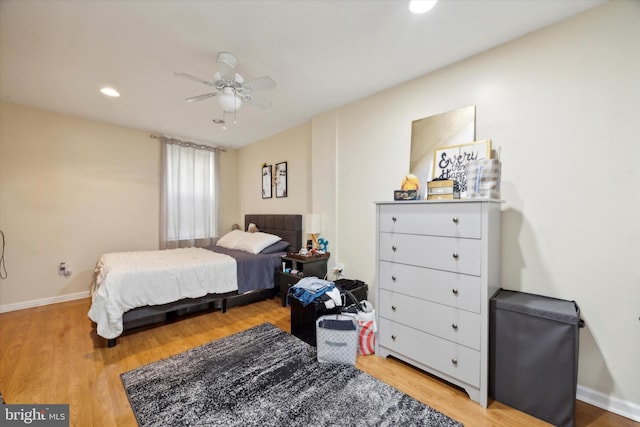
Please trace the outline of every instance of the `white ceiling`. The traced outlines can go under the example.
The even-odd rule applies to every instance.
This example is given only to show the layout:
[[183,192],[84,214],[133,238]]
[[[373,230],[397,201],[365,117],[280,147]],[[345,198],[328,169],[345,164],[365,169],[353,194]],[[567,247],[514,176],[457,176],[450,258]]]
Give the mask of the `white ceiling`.
[[[0,0],[0,100],[59,112],[152,132],[172,135],[222,146],[241,147],[307,121],[315,115],[394,86],[597,6],[606,0],[441,0],[429,15],[410,15],[406,0],[237,0],[233,1],[145,0]],[[276,79],[277,89],[257,93],[271,100],[274,106],[266,111],[247,104],[237,114],[238,123],[225,131],[211,120],[223,116],[215,98],[196,103],[183,102],[188,97],[210,92],[205,85],[174,76],[173,72],[183,72],[211,80],[216,69],[216,54],[221,51],[233,52],[239,59],[237,70],[247,79],[268,75]],[[111,86],[122,92],[120,98],[107,98],[97,91],[103,86]]]

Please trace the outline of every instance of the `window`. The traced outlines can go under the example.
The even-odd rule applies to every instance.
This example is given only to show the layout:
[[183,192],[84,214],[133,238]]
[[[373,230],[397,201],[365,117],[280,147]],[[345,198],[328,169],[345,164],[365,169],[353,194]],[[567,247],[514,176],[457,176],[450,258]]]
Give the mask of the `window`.
[[206,246],[211,244],[211,238],[217,236],[218,208],[218,153],[216,149],[204,146],[163,139],[163,172],[161,237],[160,248],[169,248],[199,246]]

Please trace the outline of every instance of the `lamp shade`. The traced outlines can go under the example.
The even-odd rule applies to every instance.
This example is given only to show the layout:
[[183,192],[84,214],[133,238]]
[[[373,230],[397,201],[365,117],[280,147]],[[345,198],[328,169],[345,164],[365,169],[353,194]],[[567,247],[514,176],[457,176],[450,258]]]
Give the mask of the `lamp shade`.
[[305,215],[305,229],[307,234],[320,234],[321,230],[320,224],[321,220],[320,214],[314,213],[310,213]]

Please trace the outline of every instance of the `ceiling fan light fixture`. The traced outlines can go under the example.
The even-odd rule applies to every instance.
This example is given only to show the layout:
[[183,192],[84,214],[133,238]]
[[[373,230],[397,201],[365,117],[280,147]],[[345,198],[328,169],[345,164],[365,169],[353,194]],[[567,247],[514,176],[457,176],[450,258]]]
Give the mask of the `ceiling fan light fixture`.
[[224,112],[231,113],[238,111],[242,105],[242,99],[236,95],[233,89],[228,87],[225,87],[222,94],[218,95],[218,100],[221,107]]
[[438,0],[411,0],[409,3],[409,10],[414,14],[421,14],[425,13],[429,11],[434,7]]
[[233,115],[232,123],[237,124],[237,113],[245,102],[263,109],[271,108],[271,102],[266,99],[253,96],[252,91],[259,90],[275,89],[276,83],[271,77],[266,76],[255,79],[245,80],[242,75],[236,72],[235,68],[239,62],[233,54],[221,51],[218,55],[218,70],[213,74],[214,80],[210,81],[185,73],[173,73],[177,76],[201,83],[216,89],[216,91],[186,98],[186,102],[194,102],[216,97],[222,111],[222,119],[213,119],[214,123],[222,125],[224,131],[227,127],[227,114]]

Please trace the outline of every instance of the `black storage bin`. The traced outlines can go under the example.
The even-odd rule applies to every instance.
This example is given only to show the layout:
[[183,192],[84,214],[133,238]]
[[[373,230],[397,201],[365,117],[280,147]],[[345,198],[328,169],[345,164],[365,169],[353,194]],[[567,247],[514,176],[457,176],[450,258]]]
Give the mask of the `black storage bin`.
[[489,395],[496,400],[557,426],[566,427],[575,426],[575,412],[578,366],[580,311],[575,302],[520,292],[501,290],[490,300],[490,370]]
[[[367,300],[368,296],[368,285],[363,282],[359,280],[351,279],[340,279],[333,282],[341,291],[344,290],[350,291],[356,298],[359,301]],[[347,298],[345,305],[351,305],[352,302]],[[343,295],[345,294],[341,292]],[[343,299],[344,302],[344,296]]]
[[[324,303],[320,301],[315,301],[309,304],[305,307],[297,298],[290,296],[289,301],[291,308],[291,334],[301,339],[311,345],[316,347],[316,321],[320,316],[328,314],[334,314],[338,312],[340,308],[327,309]],[[368,285],[359,280],[341,279],[333,282],[341,291],[346,289],[352,293],[358,301],[366,300],[368,295]],[[351,301],[347,298],[346,305],[350,305]],[[343,297],[343,301],[345,301],[344,293],[342,291]]]

